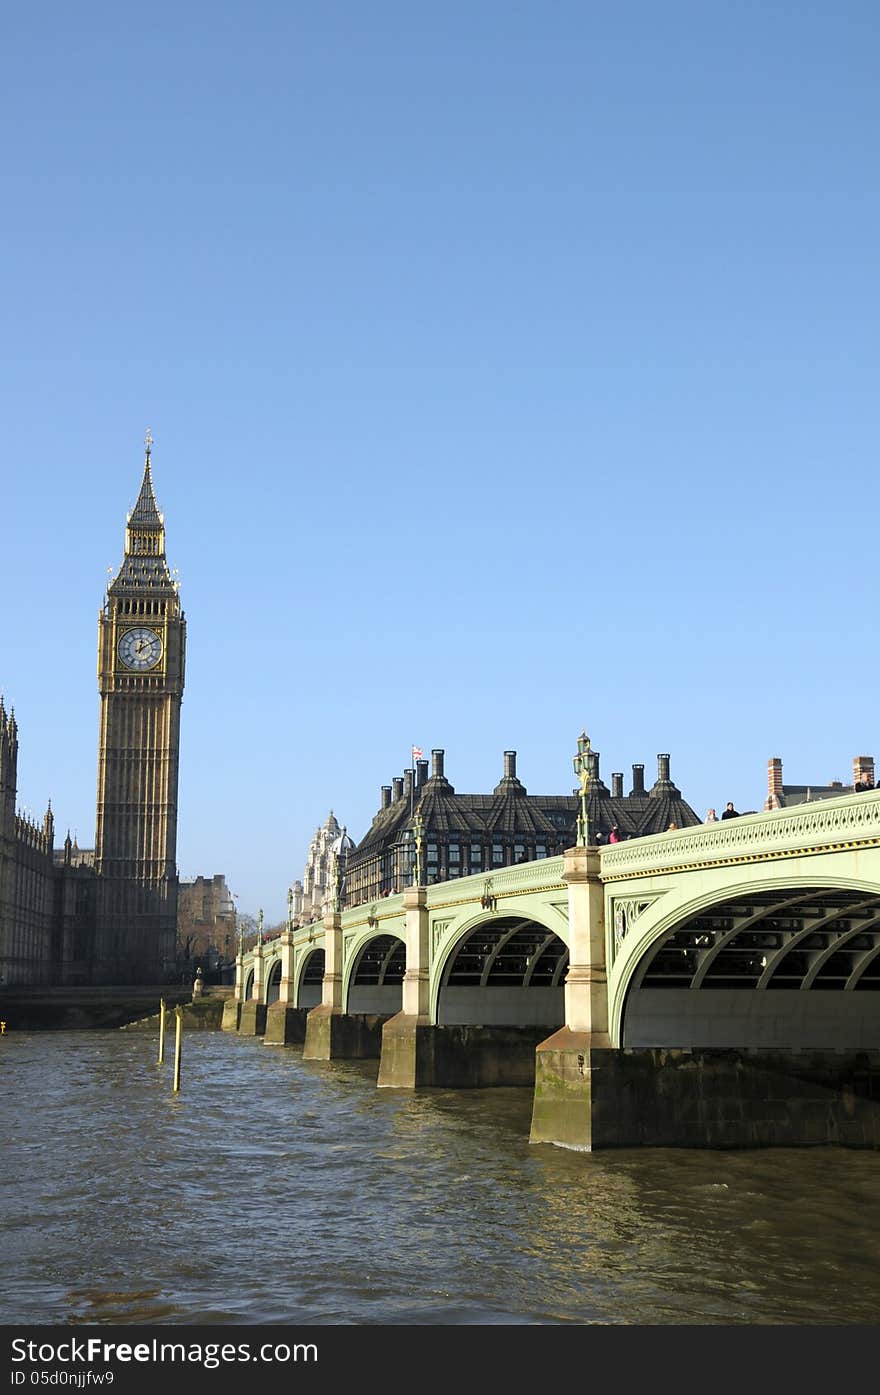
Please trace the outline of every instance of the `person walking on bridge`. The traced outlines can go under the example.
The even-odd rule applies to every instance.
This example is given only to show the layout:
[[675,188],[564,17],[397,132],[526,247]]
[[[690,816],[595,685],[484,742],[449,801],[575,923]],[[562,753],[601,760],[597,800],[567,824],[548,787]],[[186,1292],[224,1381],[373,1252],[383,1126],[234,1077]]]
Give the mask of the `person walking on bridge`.
[[740,816],[738,811],[736,810],[732,801],[728,801],[727,805],[721,816],[722,820],[728,819]]

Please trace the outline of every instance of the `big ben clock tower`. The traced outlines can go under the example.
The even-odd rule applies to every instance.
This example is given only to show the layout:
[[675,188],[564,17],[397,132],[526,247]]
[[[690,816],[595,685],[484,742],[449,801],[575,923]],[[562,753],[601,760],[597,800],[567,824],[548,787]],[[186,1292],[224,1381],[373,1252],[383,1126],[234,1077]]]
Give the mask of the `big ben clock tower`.
[[148,430],[143,478],[138,499],[127,520],[124,559],[110,586],[99,618],[98,663],[100,710],[95,856],[98,893],[95,980],[106,983],[160,983],[173,971],[176,942],[177,896],[176,842],[180,708],[184,683],[185,623],[178,592],[166,561],[164,520],[157,507],[151,473],[152,438]]

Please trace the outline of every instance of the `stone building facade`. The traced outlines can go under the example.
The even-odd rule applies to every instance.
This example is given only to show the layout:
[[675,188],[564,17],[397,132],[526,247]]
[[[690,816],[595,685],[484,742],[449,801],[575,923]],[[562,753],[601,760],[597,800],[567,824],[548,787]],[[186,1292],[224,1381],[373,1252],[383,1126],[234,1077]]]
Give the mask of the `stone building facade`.
[[16,811],[18,748],[18,727],[14,712],[8,715],[0,698],[0,983],[47,982],[53,955],[55,919],[54,819],[49,806],[40,826]]
[[307,924],[321,919],[325,913],[332,910],[337,892],[338,871],[340,860],[354,845],[345,828],[340,826],[332,810],[323,826],[317,829],[311,841],[302,880],[293,882],[291,907],[294,924]]
[[177,933],[178,937],[178,957],[186,962],[196,958],[204,958],[208,962],[217,959],[229,960],[235,955],[236,914],[234,900],[222,873],[208,877],[198,875],[193,881],[180,881],[178,889]]
[[0,698],[0,985],[67,983],[90,983],[94,960],[95,879],[92,853],[79,851],[68,835],[62,849],[54,848],[54,818],[50,803],[40,824],[16,811],[18,752],[18,725],[13,712],[8,715]]

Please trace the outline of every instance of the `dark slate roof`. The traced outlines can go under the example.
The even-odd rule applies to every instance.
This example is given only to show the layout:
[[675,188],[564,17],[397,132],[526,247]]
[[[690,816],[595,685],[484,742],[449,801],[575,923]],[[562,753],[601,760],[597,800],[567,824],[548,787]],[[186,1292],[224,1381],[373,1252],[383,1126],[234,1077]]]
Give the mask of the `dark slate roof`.
[[819,785],[792,785],[784,784],[782,788],[782,794],[776,796],[778,807],[792,806],[811,801],[838,797],[855,792],[853,786],[838,784],[825,786]]
[[410,823],[410,812],[408,802],[403,799],[399,799],[376,814],[369,830],[349,858],[349,867],[357,865],[364,857],[377,854],[397,841],[402,831]]
[[176,596],[176,587],[164,556],[150,556],[127,553],[124,558],[119,571],[108,589],[108,593],[114,595],[131,591],[143,592],[147,591],[156,596]]
[[129,527],[162,528],[162,518],[159,512],[155,497],[151,472],[151,462],[149,452],[145,459],[144,472],[139,495],[136,503],[128,519]]
[[[418,793],[411,817],[408,800],[400,798],[377,813],[369,830],[349,857],[349,869],[384,851],[398,841],[405,829],[420,817],[426,838],[433,836],[440,841],[455,841],[456,834],[461,839],[487,840],[497,836],[511,842],[518,839],[568,846],[575,844],[579,795],[529,795],[517,777],[504,777],[491,795],[457,794],[445,776],[428,778]],[[595,794],[589,795],[588,810],[591,833],[601,832],[604,842],[615,823],[625,836],[640,836],[666,830],[672,822],[682,829],[702,822],[671,781],[658,781],[649,793],[613,798],[600,780]]]

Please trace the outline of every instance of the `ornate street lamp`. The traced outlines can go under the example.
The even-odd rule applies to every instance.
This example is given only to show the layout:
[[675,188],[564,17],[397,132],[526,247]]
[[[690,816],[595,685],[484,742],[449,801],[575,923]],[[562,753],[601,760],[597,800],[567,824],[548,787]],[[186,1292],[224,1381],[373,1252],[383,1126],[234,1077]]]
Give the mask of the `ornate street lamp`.
[[334,845],[335,854],[334,863],[333,912],[340,912],[346,890],[346,881],[348,850],[346,843],[346,829],[344,826],[340,836]]
[[292,930],[293,922],[293,914],[292,910],[293,902],[293,890],[289,886],[287,894],[288,915],[287,916],[287,929],[289,934]]
[[590,741],[583,730],[577,742],[577,753],[573,759],[573,767],[580,784],[580,807],[577,819],[577,829],[576,846],[589,846],[588,790],[590,779]]
[[413,885],[418,886],[422,885],[421,868],[421,860],[424,826],[419,815],[413,825],[413,829],[415,849],[415,855],[413,869]]
[[258,927],[258,944],[262,947],[263,941],[263,909],[259,908]]

